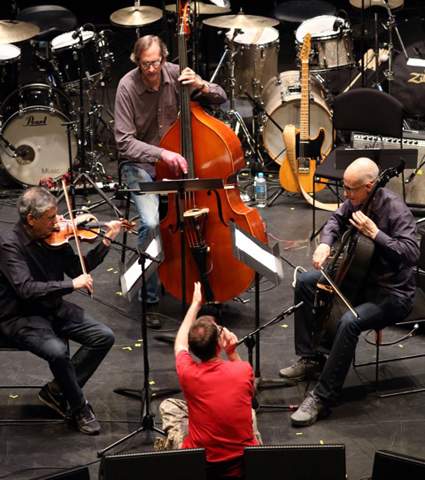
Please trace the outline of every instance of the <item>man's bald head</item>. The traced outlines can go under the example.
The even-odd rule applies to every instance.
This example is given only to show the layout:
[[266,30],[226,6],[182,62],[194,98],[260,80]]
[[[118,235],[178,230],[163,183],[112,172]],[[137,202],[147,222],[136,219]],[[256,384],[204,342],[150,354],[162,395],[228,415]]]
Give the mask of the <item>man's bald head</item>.
[[360,185],[368,183],[373,183],[377,178],[379,174],[379,169],[376,163],[369,158],[361,157],[352,162],[346,169],[344,173],[344,179],[351,184],[355,183]]

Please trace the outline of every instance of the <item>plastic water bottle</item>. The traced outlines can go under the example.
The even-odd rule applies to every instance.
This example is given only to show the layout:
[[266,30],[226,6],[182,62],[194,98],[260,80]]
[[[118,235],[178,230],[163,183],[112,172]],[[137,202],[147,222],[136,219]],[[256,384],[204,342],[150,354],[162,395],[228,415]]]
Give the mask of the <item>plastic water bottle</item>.
[[259,172],[256,180],[255,189],[255,196],[256,204],[257,208],[262,208],[266,207],[267,203],[267,185],[266,180],[263,173]]

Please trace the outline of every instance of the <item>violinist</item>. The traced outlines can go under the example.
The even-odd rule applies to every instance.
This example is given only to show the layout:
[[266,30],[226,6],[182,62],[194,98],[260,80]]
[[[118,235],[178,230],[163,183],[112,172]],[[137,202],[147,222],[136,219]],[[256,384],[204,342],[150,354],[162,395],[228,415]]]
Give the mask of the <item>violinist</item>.
[[295,303],[303,301],[303,305],[295,313],[295,351],[300,358],[298,362],[280,371],[280,376],[298,381],[318,374],[318,382],[291,418],[292,425],[307,426],[328,415],[330,402],[334,401],[340,392],[352,362],[360,333],[370,329],[381,329],[405,318],[411,311],[415,289],[413,269],[419,258],[419,250],[416,238],[414,217],[403,201],[393,192],[385,188],[377,189],[367,216],[360,209],[368,197],[380,172],[375,162],[366,158],[359,158],[349,165],[345,171],[343,179],[345,202],[330,218],[323,230],[320,243],[313,255],[313,266],[319,270],[328,258],[333,244],[352,224],[355,228],[353,234],[360,232],[373,241],[374,249],[369,269],[361,289],[362,298],[356,300],[354,305],[359,317],[348,311],[340,319],[328,358],[316,352],[314,339],[323,325],[323,315],[313,313],[317,307],[315,291],[321,275],[320,271],[307,272],[298,277],[295,288]]
[[[16,204],[20,218],[0,239],[0,330],[12,345],[31,352],[47,361],[54,378],[39,391],[39,400],[65,418],[74,420],[79,430],[83,433],[91,435],[99,433],[100,428],[92,408],[84,396],[82,388],[94,373],[114,343],[114,334],[108,327],[100,323],[78,306],[63,299],[63,296],[82,289],[93,292],[93,280],[89,273],[83,274],[79,258],[67,242],[63,248],[55,249],[48,247],[44,240],[52,234],[57,220],[57,199],[43,187],[33,187],[25,190]],[[101,242],[85,256],[85,267],[88,273],[101,263],[109,250],[110,241],[119,233],[121,222],[111,221]],[[71,357],[63,339],[70,339],[81,345],[78,351]]]
[[[226,95],[222,88],[215,84],[207,82],[188,67],[181,73],[179,66],[166,61],[168,51],[166,46],[158,36],[148,35],[137,40],[130,59],[136,64],[136,68],[127,73],[120,81],[117,89],[115,105],[115,137],[120,159],[120,165],[124,171],[129,189],[139,189],[139,182],[155,181],[155,161],[165,161],[175,173],[187,173],[187,162],[179,153],[163,149],[157,146],[163,136],[178,118],[179,108],[179,84],[189,85],[192,91],[191,98],[203,104],[220,104],[226,101]],[[140,220],[140,225],[138,233],[138,245],[141,245],[148,235],[159,223],[159,199],[157,195],[132,195]],[[147,283],[148,303],[153,304],[158,302],[158,275],[151,276]],[[160,328],[159,320],[148,319],[148,325],[152,328]]]

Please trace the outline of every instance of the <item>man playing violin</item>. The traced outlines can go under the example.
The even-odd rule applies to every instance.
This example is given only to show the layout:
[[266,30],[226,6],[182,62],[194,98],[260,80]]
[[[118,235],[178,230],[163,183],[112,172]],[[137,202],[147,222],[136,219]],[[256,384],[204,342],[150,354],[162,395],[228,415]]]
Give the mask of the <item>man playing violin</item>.
[[[176,367],[180,382],[186,401],[174,398],[165,400],[161,403],[160,408],[164,431],[167,435],[165,449],[196,448],[206,448],[208,479],[215,480],[230,478],[236,479],[243,478],[243,457],[244,447],[263,443],[257,428],[256,417],[251,405],[254,394],[254,374],[250,363],[241,361],[236,349],[238,340],[235,334],[216,324],[214,318],[210,316],[196,317],[202,305],[201,285],[197,281],[195,285],[192,303],[179,330],[175,340]],[[223,349],[229,361],[222,360],[221,355]],[[189,349],[200,361],[192,359]]]
[[[120,164],[126,176],[129,189],[139,189],[139,182],[153,181],[155,177],[155,161],[165,161],[176,174],[180,172],[187,173],[187,161],[178,153],[158,147],[160,140],[178,118],[179,108],[179,83],[191,86],[191,99],[202,104],[220,104],[226,101],[226,95],[222,88],[215,84],[207,82],[188,67],[181,73],[179,66],[166,61],[168,51],[166,46],[158,36],[148,35],[141,38],[136,42],[131,58],[137,67],[126,74],[118,84],[115,103],[115,137],[120,159]],[[138,245],[141,245],[148,235],[159,223],[159,199],[157,195],[132,195],[140,220],[140,225],[138,233]],[[154,273],[147,282],[148,303],[158,303],[158,276]],[[154,321],[150,319],[148,325],[152,328],[160,328],[159,320]]]
[[295,288],[295,303],[305,302],[295,313],[295,349],[300,361],[279,371],[282,377],[298,381],[318,375],[318,382],[291,418],[293,425],[306,426],[329,414],[328,406],[337,396],[341,390],[354,356],[360,332],[372,329],[381,329],[405,318],[411,310],[415,291],[413,267],[419,260],[419,247],[416,239],[414,217],[403,201],[393,192],[385,188],[377,189],[367,215],[360,210],[372,190],[379,173],[378,166],[371,159],[359,158],[349,165],[344,173],[344,195],[347,200],[330,218],[323,230],[320,243],[313,255],[313,266],[317,269],[321,268],[330,255],[332,244],[353,224],[355,232],[360,232],[373,241],[374,248],[369,269],[361,289],[361,296],[354,305],[358,318],[349,309],[340,319],[328,358],[318,352],[315,347],[323,322],[323,315],[313,313],[317,307],[316,294],[317,285],[321,275],[320,271],[307,272],[298,277]]
[[[57,219],[57,199],[43,187],[32,187],[23,192],[17,203],[20,219],[0,238],[0,330],[12,345],[31,352],[47,361],[54,377],[52,381],[44,386],[38,394],[38,399],[65,418],[74,418],[80,431],[86,434],[97,434],[100,428],[92,408],[84,396],[82,388],[94,373],[114,343],[114,334],[108,327],[100,323],[78,306],[63,299],[63,296],[82,289],[93,292],[93,280],[89,273],[83,274],[79,258],[68,243],[58,249],[50,249],[43,240],[52,235]],[[110,241],[116,237],[121,227],[121,221],[110,221],[103,240],[84,257],[87,273],[101,263],[109,250]],[[82,345],[72,358],[63,339],[70,339]]]

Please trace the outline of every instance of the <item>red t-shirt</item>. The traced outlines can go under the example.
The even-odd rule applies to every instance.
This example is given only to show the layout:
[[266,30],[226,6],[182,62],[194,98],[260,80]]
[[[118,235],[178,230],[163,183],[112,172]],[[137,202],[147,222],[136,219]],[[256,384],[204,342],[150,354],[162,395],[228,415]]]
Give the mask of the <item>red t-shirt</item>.
[[181,350],[178,354],[176,360],[177,371],[185,398],[187,402],[189,415],[189,434],[183,442],[183,448],[205,448],[207,462],[227,461],[243,454],[245,446],[258,445],[253,433],[251,405],[254,388],[254,377],[252,367],[248,362],[240,361],[195,362],[187,350]]

